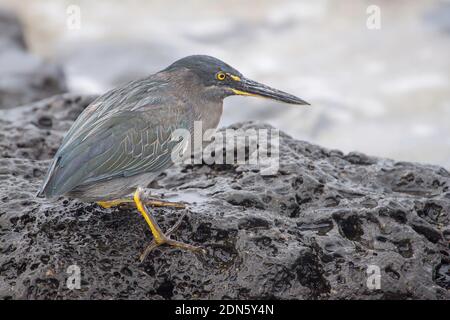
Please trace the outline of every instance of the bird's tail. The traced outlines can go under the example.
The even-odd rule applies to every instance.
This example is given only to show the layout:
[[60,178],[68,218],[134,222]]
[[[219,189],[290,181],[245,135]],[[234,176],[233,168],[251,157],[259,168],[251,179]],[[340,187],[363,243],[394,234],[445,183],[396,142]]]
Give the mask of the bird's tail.
[[58,157],[53,160],[51,165],[50,166],[44,181],[36,195],[36,197],[42,198],[47,197],[49,197],[48,198],[52,196],[52,194],[50,186],[50,181],[53,174],[55,170],[56,166],[59,161],[60,157]]

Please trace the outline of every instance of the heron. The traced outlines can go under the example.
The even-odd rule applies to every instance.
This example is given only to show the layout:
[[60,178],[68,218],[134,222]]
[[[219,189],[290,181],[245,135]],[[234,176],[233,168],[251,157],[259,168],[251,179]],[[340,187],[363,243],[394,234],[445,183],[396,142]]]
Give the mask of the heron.
[[202,131],[217,128],[223,112],[223,100],[227,97],[236,95],[262,97],[290,104],[305,105],[310,104],[295,96],[246,78],[238,71],[219,59],[205,55],[191,55],[176,61],[165,69],[141,79],[133,81],[113,89],[100,96],[84,109],[68,131],[53,159],[37,196],[50,199],[62,196],[79,199],[84,202],[95,202],[106,208],[126,203],[134,204],[147,223],[154,237],[140,257],[141,262],[155,248],[163,244],[197,253],[205,252],[203,248],[172,239],[170,235],[178,228],[184,215],[165,233],[164,233],[147,206],[163,206],[182,207],[182,204],[160,201],[146,201],[143,196],[144,188],[157,178],[162,171],[173,165],[171,153],[181,148],[182,143],[172,140],[172,132],[181,128],[193,133],[194,121],[202,121]]

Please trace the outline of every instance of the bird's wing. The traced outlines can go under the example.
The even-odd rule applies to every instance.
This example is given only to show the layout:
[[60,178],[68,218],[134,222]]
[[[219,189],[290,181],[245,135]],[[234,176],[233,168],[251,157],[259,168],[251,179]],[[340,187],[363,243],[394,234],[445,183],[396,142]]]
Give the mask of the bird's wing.
[[170,97],[164,94],[167,87],[167,82],[150,77],[146,79],[131,81],[100,96],[91,103],[79,116],[73,124],[65,136],[58,152],[61,152],[67,146],[71,146],[72,141],[89,133],[100,123],[112,115],[125,111],[135,109],[156,108],[164,104],[169,105],[177,102],[171,101]]
[[[183,129],[192,130],[192,114],[176,104],[172,106],[150,104],[126,110],[119,110],[79,125],[78,130],[70,131],[57,153],[40,194],[44,194],[48,197],[65,194],[78,186],[119,177],[131,176],[147,172],[153,172],[165,169],[172,164],[171,156],[173,151],[181,148],[182,144],[172,140],[172,133],[177,129]],[[88,119],[83,114],[80,116],[81,120]]]

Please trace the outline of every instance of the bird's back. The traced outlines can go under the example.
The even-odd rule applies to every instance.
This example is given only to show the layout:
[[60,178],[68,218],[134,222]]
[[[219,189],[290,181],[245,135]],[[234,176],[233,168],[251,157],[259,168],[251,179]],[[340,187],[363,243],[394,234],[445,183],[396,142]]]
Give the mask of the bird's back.
[[163,170],[172,164],[171,159],[172,149],[181,145],[171,140],[172,131],[181,128],[192,130],[194,115],[188,101],[184,101],[174,94],[171,82],[157,74],[141,80],[135,81],[110,91],[98,98],[82,112],[65,137],[54,158],[41,189],[38,194],[49,198],[65,194],[83,185],[92,185],[109,180]]

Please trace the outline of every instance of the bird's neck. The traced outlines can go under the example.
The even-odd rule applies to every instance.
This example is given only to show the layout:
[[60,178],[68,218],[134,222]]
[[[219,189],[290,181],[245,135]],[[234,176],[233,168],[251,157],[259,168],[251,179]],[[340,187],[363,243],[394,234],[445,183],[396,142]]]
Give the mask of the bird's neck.
[[181,101],[193,110],[194,120],[198,121],[202,121],[203,130],[217,128],[223,111],[223,97],[218,96],[212,89],[204,86],[196,74],[186,69],[183,71],[179,70],[175,73],[164,71],[160,73],[160,76],[170,80],[170,83],[174,85],[174,91]]
[[203,130],[210,129],[216,129],[220,121],[222,115],[223,109],[223,100],[218,101],[204,102],[207,100],[204,100],[203,103],[199,103],[194,107],[197,121],[202,121]]

